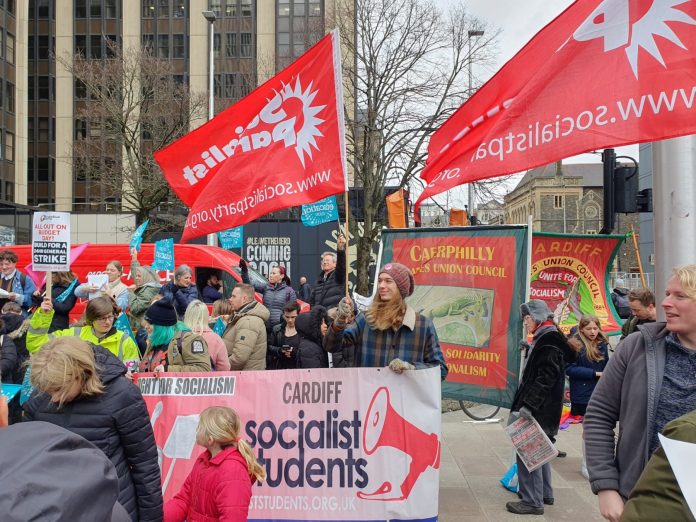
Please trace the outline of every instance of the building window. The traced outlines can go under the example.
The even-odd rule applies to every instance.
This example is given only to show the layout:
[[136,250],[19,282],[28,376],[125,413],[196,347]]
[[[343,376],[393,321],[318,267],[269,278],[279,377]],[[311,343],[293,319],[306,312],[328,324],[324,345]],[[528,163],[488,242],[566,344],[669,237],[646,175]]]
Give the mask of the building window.
[[76,119],[74,123],[75,131],[75,140],[86,139],[87,133],[87,121],[80,119]]
[[278,16],[289,16],[290,14],[290,0],[279,0],[278,3]]
[[169,18],[169,0],[160,0],[157,4],[157,18]]
[[[4,58],[5,49],[4,42],[4,33],[0,28],[0,59]],[[29,47],[31,51],[33,44],[33,37],[29,35]],[[30,51],[29,58],[32,59],[32,54]]]
[[45,157],[41,157],[37,159],[38,171],[38,182],[45,182],[49,181],[49,159]]
[[74,38],[75,44],[74,53],[83,57],[87,57],[87,37],[84,35],[76,35]]
[[102,35],[91,35],[90,38],[90,57],[93,59],[101,59],[103,55],[102,48]]
[[14,35],[7,33],[6,38],[6,49],[5,58],[8,63],[13,64],[15,63],[15,52],[14,48],[15,46],[15,42]]
[[183,34],[173,34],[173,58],[185,58],[185,39]]
[[252,15],[252,0],[241,0],[241,16],[244,17],[251,17]]
[[210,10],[212,10],[218,18],[221,16],[222,10],[221,6],[223,1],[219,0],[210,0]]
[[309,16],[317,16],[317,17],[321,16],[321,2],[317,0],[309,0],[309,5],[308,12]]
[[153,18],[155,9],[154,1],[156,0],[142,0],[142,18]]
[[48,100],[50,95],[49,88],[49,76],[38,76],[38,100]]
[[293,15],[296,16],[304,16],[305,14],[305,0],[293,0]]
[[213,53],[215,58],[220,58],[221,48],[221,36],[218,32],[213,35]]
[[101,0],[90,0],[90,16],[93,18],[101,18]]
[[[38,60],[45,60],[49,59],[50,55],[50,41],[48,35],[38,35]],[[30,53],[30,56],[33,57],[33,53]]]
[[169,58],[169,35],[165,34],[165,35],[160,34],[158,37],[158,45],[157,56],[161,58]]
[[49,142],[49,117],[38,117],[38,142]]
[[221,98],[223,93],[223,82],[222,75],[220,74],[215,74],[214,77],[214,96],[218,98]]
[[563,207],[563,196],[562,196],[556,195],[558,196],[554,196],[554,208],[557,209],[562,209]]
[[177,18],[185,18],[185,0],[174,0],[173,7],[173,16]]
[[104,3],[105,18],[109,19],[113,19],[117,18],[117,5],[116,0],[105,0]]
[[6,108],[8,112],[15,113],[15,89],[13,84],[9,82],[6,82]]
[[14,134],[6,131],[5,136],[5,158],[7,161],[14,162]]
[[28,140],[30,141],[34,141],[34,131],[35,121],[33,117],[29,117],[27,121],[27,132]]
[[151,54],[154,54],[154,35],[152,34],[143,34],[142,37],[142,43],[143,49],[147,51]]
[[238,56],[237,43],[237,33],[227,33],[226,38],[226,57],[233,58]]
[[236,17],[237,15],[237,0],[227,0],[225,10],[225,16],[228,17]]
[[[28,100],[31,101],[35,100],[35,92],[34,77],[33,75],[29,75],[27,85],[28,83]],[[2,87],[0,84],[0,107],[2,107]]]
[[290,57],[290,47],[289,43],[290,39],[290,33],[278,33],[277,37],[278,49],[278,57]]
[[75,17],[78,18],[87,18],[87,0],[76,0],[75,3]]
[[251,33],[241,33],[240,56],[244,58],[252,56],[252,37]]
[[36,0],[36,14],[39,19],[49,19],[49,0]]

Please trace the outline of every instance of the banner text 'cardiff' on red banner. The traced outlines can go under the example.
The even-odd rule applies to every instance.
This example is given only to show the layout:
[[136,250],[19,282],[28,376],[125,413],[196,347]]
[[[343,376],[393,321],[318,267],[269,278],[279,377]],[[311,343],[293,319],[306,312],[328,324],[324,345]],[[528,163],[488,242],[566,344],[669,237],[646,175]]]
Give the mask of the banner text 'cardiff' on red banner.
[[466,103],[435,132],[429,143],[427,164],[420,176],[429,183],[416,204],[416,211],[423,200],[464,183],[519,172],[591,150],[662,139],[696,133],[696,2],[684,0],[578,0],[541,31]]
[[204,125],[156,153],[155,157],[173,190],[190,209],[183,235],[182,241],[247,223],[258,217],[279,209],[313,202],[346,190],[342,84],[337,31],[333,31],[275,77]]

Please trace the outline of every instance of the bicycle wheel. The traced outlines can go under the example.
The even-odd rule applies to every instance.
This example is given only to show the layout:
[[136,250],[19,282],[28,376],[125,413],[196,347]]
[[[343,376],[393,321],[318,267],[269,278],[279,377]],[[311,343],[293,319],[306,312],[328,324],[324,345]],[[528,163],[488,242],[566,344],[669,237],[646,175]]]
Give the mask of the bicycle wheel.
[[463,412],[473,420],[483,421],[494,417],[500,411],[500,406],[498,406],[480,403],[476,403],[460,400],[459,403]]

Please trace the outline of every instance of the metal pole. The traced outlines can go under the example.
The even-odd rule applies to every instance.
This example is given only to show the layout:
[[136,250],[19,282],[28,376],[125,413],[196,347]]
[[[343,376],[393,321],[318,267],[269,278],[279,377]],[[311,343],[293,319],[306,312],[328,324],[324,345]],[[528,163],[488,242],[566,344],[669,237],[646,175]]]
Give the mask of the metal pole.
[[[216,20],[216,16],[214,11],[203,11],[202,13],[204,17],[209,24],[209,50],[208,54],[209,60],[209,78],[208,87],[209,91],[208,108],[208,122],[214,118],[214,23]],[[216,246],[218,245],[216,233],[207,234],[207,245],[212,246]]]
[[[692,135],[654,143],[652,160],[653,172],[652,178],[653,185],[654,211],[653,215],[655,266],[655,296],[662,296],[674,267],[686,264],[696,263],[696,243],[693,239],[696,228],[696,136]],[[658,316],[664,321],[663,309],[658,305]]]
[[[472,56],[472,37],[479,37],[484,35],[484,31],[480,30],[468,30],[468,38],[469,54],[468,59],[469,63],[468,74],[468,92],[469,98],[471,98],[473,86],[472,83],[472,71],[473,67]],[[470,224],[471,222],[471,218],[474,214],[474,205],[475,201],[474,190],[474,184],[469,182],[468,189],[468,216]]]

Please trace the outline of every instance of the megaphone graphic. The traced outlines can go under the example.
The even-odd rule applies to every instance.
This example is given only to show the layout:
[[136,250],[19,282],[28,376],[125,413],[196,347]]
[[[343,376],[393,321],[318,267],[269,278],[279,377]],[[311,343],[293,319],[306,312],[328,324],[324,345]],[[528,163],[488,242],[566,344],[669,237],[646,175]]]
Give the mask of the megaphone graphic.
[[439,468],[440,460],[441,444],[436,434],[427,434],[407,421],[393,409],[390,403],[388,388],[380,387],[375,393],[369,406],[364,422],[362,442],[364,451],[368,455],[373,454],[379,447],[388,446],[396,449],[411,457],[411,461],[408,473],[400,487],[400,492],[394,491],[391,481],[385,481],[381,486],[371,493],[357,492],[359,498],[368,500],[397,501],[406,499],[409,495],[419,477],[428,467]]

